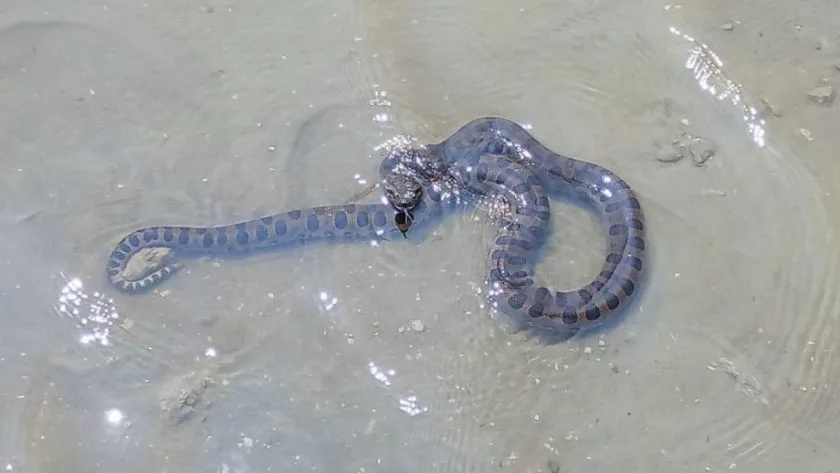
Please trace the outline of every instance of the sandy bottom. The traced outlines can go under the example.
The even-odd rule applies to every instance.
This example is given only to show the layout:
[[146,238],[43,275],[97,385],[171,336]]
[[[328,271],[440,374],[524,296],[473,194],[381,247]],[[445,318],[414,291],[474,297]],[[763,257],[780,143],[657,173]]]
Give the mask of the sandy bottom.
[[[829,2],[689,1],[680,4],[646,0],[407,2],[62,2],[0,2],[0,265],[0,467],[9,472],[174,471],[259,472],[751,472],[830,471],[840,463],[836,440],[840,427],[838,262],[840,111],[840,17]],[[402,133],[424,142],[439,142],[475,116],[500,115],[527,125],[550,148],[612,168],[638,191],[649,221],[650,278],[633,309],[610,329],[550,346],[514,332],[486,306],[484,281],[494,226],[479,208],[443,221],[426,241],[311,247],[234,260],[195,259],[157,291],[130,297],[109,286],[103,270],[113,245],[130,230],[151,224],[208,225],[234,222],[278,211],[346,201],[376,180],[379,144]],[[581,286],[599,270],[604,237],[594,217],[577,207],[553,203],[554,239],[537,271],[558,288]]]

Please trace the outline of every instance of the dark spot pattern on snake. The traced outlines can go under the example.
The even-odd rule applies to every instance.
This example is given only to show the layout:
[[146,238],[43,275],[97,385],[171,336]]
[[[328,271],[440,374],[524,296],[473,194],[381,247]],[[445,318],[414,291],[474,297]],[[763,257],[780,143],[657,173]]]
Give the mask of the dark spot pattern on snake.
[[216,244],[220,246],[226,245],[228,242],[228,238],[227,231],[224,229],[219,229],[217,233],[218,233]]
[[256,238],[258,242],[262,242],[268,239],[269,235],[269,233],[268,229],[264,226],[261,225],[256,228]]
[[307,217],[306,222],[307,230],[310,232],[317,232],[320,226],[320,222],[317,214],[312,214]]
[[369,217],[366,211],[361,211],[357,214],[356,218],[356,222],[358,227],[367,227],[369,223]]
[[384,212],[382,211],[377,211],[374,215],[374,225],[378,227],[382,227],[386,225],[387,221],[387,217],[386,217]]
[[338,212],[335,216],[334,223],[335,227],[340,230],[346,228],[348,223],[347,216],[346,212]]
[[143,240],[147,243],[157,239],[158,237],[158,230],[155,228],[150,228],[143,231]]

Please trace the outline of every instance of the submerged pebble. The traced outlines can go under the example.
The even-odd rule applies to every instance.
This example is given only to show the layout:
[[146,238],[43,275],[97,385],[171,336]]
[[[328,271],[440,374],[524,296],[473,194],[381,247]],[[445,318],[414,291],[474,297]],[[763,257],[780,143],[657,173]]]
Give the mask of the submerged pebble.
[[669,150],[664,150],[658,153],[656,159],[664,163],[673,163],[681,160],[687,157],[691,159],[694,165],[698,166],[702,166],[716,154],[717,147],[711,140],[685,132],[672,142],[672,148]]
[[832,86],[820,86],[811,90],[808,94],[809,98],[814,102],[819,104],[828,105],[832,103],[834,96],[834,91]]
[[413,320],[411,323],[411,329],[416,332],[423,332],[425,329],[425,325],[423,321],[419,320]]

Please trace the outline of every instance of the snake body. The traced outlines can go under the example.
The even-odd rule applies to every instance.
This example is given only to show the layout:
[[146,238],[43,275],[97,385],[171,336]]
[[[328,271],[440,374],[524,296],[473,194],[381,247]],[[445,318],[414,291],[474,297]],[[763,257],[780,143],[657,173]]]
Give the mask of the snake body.
[[[521,326],[564,331],[601,323],[605,317],[621,310],[637,291],[642,281],[646,246],[645,221],[639,200],[628,184],[613,172],[591,163],[560,155],[545,147],[520,125],[502,118],[487,117],[470,122],[432,150],[430,156],[442,161],[463,187],[485,192],[487,187],[506,190],[515,197],[509,200],[514,204],[512,221],[504,225],[497,236],[490,255],[491,267],[488,278],[491,284],[490,298],[493,306],[510,317]],[[572,190],[582,196],[599,214],[607,233],[608,249],[601,271],[589,284],[576,290],[558,291],[536,285],[533,279],[535,258],[548,233],[549,207],[546,190],[553,192]]]
[[[520,125],[502,118],[486,117],[469,122],[444,141],[419,148],[396,148],[385,157],[379,167],[387,203],[378,204],[327,206],[296,210],[232,225],[213,227],[148,227],[131,232],[119,242],[109,258],[107,272],[112,285],[131,294],[155,287],[181,267],[172,255],[133,279],[123,276],[129,260],[143,249],[163,247],[182,253],[196,252],[202,254],[236,253],[317,240],[335,241],[391,239],[410,228],[415,228],[475,197],[501,194],[511,206],[490,251],[489,290],[491,306],[510,317],[519,327],[565,332],[600,324],[607,316],[621,310],[637,291],[643,276],[645,244],[644,216],[638,199],[625,180],[601,166],[557,154],[545,147]],[[599,212],[608,236],[608,249],[600,274],[586,286],[575,290],[557,291],[534,284],[536,255],[548,237],[550,217],[549,193],[574,189]]]
[[[237,253],[248,253],[258,250],[323,240],[328,242],[379,239],[390,239],[400,232],[393,224],[397,211],[387,204],[346,205],[326,206],[290,211],[230,225],[211,227],[156,226],[139,229],[125,236],[111,253],[106,271],[112,284],[124,292],[133,293],[142,292],[156,287],[182,266],[172,254],[138,277],[129,279],[123,275],[130,259],[142,250],[149,248],[166,248],[175,250],[177,254],[191,254],[214,255]],[[423,215],[432,215],[435,209],[426,209],[428,197],[419,204]],[[440,202],[433,202],[432,208],[440,208]]]

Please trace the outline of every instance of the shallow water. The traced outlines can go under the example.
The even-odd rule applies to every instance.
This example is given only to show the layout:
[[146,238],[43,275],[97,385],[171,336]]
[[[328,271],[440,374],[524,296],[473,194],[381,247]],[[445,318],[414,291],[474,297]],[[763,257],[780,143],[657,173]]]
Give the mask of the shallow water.
[[[837,223],[836,105],[809,101],[808,90],[840,81],[840,21],[831,9],[759,2],[562,2],[309,2],[301,8],[272,3],[68,4],[48,1],[0,5],[0,136],[3,198],[0,202],[0,304],[4,329],[0,337],[0,442],[0,465],[17,472],[90,471],[478,472],[617,471],[830,471],[840,460],[832,441],[838,426]],[[485,306],[483,279],[494,228],[481,208],[448,218],[427,241],[313,247],[237,260],[195,260],[153,294],[127,297],[108,286],[103,267],[113,246],[128,230],[154,224],[212,225],[294,208],[347,201],[376,179],[380,144],[400,134],[425,142],[440,141],[474,117],[497,114],[528,125],[546,146],[611,168],[638,190],[648,221],[651,261],[647,285],[632,310],[610,329],[550,346],[513,332]],[[584,284],[600,267],[604,237],[592,215],[557,201],[552,206],[555,236],[537,272],[559,288]],[[660,162],[683,132],[709,139],[717,151],[704,165]]]

